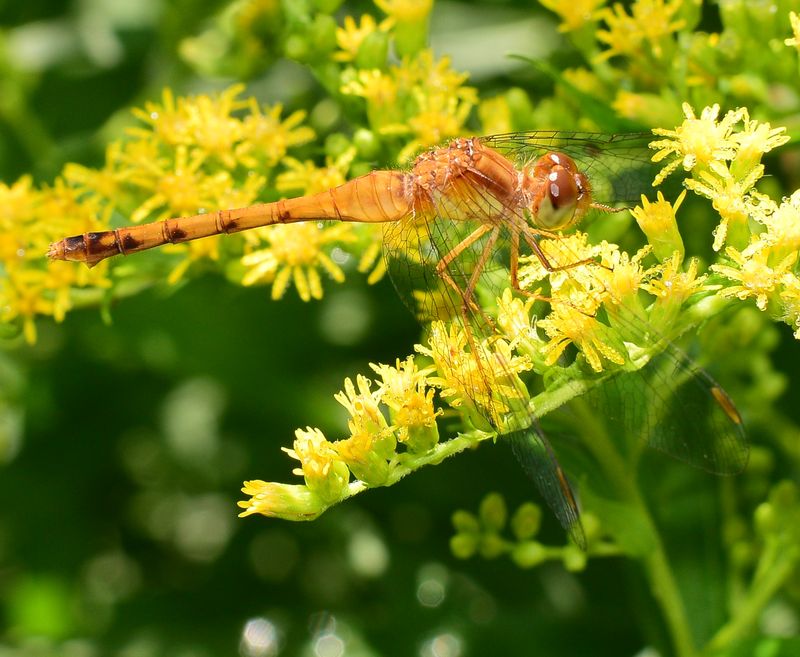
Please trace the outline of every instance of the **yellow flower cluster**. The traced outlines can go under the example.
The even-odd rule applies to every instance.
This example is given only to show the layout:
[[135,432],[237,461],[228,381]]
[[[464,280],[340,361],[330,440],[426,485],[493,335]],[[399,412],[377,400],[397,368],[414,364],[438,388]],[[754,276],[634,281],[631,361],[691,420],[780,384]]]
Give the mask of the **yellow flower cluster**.
[[[90,272],[75,264],[45,261],[48,243],[71,235],[106,230],[129,221],[135,223],[199,214],[216,209],[244,207],[285,194],[310,194],[334,187],[365,171],[364,159],[372,161],[384,141],[401,161],[408,161],[416,151],[463,133],[465,121],[478,100],[475,89],[465,86],[466,75],[452,71],[448,59],[435,60],[430,52],[414,45],[413,33],[423,34],[432,3],[428,0],[389,0],[376,3],[389,17],[380,23],[366,15],[357,22],[349,16],[335,33],[339,50],[329,55],[342,65],[336,83],[345,94],[364,97],[370,130],[361,129],[373,141],[363,153],[355,140],[333,150],[323,165],[291,156],[293,149],[315,138],[301,110],[285,116],[281,104],[265,108],[252,98],[242,97],[243,85],[235,85],[218,93],[178,98],[167,88],[157,100],[132,111],[139,123],[107,147],[105,162],[99,169],[69,163],[52,187],[36,189],[27,178],[0,188],[0,255],[5,276],[0,284],[0,321],[21,326],[29,343],[36,339],[35,316],[49,314],[58,320],[77,302],[95,302],[126,276],[164,277],[174,284],[196,264],[213,264],[246,285],[269,284],[273,298],[281,297],[293,285],[304,300],[321,298],[324,274],[341,283],[350,250],[358,256],[357,267],[373,283],[384,275],[385,267],[380,255],[380,230],[373,226],[307,224],[289,229],[279,225],[251,232],[236,239],[209,238],[163,248],[170,258],[150,261],[158,266],[140,269],[137,263],[104,262]],[[385,68],[386,44],[406,30],[402,64]]]
[[[649,245],[631,257],[616,245],[603,242],[597,245],[590,244],[586,234],[579,232],[564,238],[543,240],[539,243],[550,262],[562,265],[590,260],[588,264],[549,273],[535,256],[524,257],[520,273],[520,285],[528,290],[546,281],[550,289],[550,312],[535,324],[549,339],[540,341],[537,333],[526,341],[526,353],[540,352],[545,367],[554,365],[570,344],[577,347],[593,371],[601,372],[609,366],[622,366],[632,361],[631,348],[651,348],[645,327],[658,321],[658,326],[668,326],[676,317],[682,304],[692,295],[707,289],[704,276],[697,276],[697,263],[691,260],[686,272],[681,270],[682,253],[677,250],[663,262],[645,268],[642,261],[653,251]],[[528,312],[531,306],[510,305],[507,300],[499,305],[498,323],[509,338],[519,334],[519,327],[532,326]],[[642,302],[639,291],[650,292],[655,298],[648,308]],[[511,332],[508,327],[517,327]]]
[[[314,139],[314,132],[302,123],[306,114],[300,110],[282,119],[282,105],[262,108],[253,98],[241,99],[243,85],[234,85],[215,97],[203,96],[175,99],[169,89],[164,92],[161,103],[148,103],[143,110],[133,111],[145,126],[129,130],[132,140],[124,143],[108,165],[115,168],[126,188],[145,201],[131,211],[132,222],[201,213],[205,209],[241,207],[253,204],[264,193],[270,173],[279,165],[287,166],[290,171],[277,175],[277,189],[303,185],[282,185],[281,176],[309,179],[316,175],[322,182],[327,180],[313,168],[288,156],[290,149]],[[303,299],[321,296],[321,283],[316,266],[321,265],[339,281],[342,273],[335,267],[324,267],[330,260],[319,248],[337,241],[334,235],[325,235],[325,230],[313,225],[305,231],[308,239],[302,243],[292,239],[286,240],[279,226],[246,237],[248,249],[241,263],[244,267],[243,282],[249,284],[264,281],[273,282],[272,293],[276,298],[284,293],[290,281],[294,282]],[[219,239],[206,239],[170,248],[188,254],[171,272],[170,283],[178,280],[195,260],[220,260]]]
[[[48,315],[59,321],[75,303],[96,303],[117,278],[109,275],[119,261],[105,262],[92,270],[70,263],[45,260],[48,244],[69,235],[108,230],[112,220],[129,219],[134,223],[202,213],[207,210],[251,206],[272,187],[287,194],[312,193],[344,183],[356,151],[351,147],[321,167],[289,157],[290,150],[315,138],[312,129],[304,125],[305,113],[300,110],[282,118],[282,106],[262,107],[253,98],[241,99],[243,85],[235,85],[218,94],[176,98],[168,88],[160,100],[133,111],[140,123],[108,146],[104,166],[95,169],[70,163],[51,186],[36,188],[27,176],[10,185],[0,184],[0,265],[4,274],[0,283],[0,321],[21,327],[28,342],[36,341],[35,316]],[[343,281],[343,271],[328,255],[334,247],[355,243],[361,230],[348,226],[322,226],[310,224],[288,231],[282,226],[262,229],[237,240],[204,239],[164,249],[185,256],[173,263],[167,281],[176,282],[196,261],[218,261],[223,265],[233,264],[244,284],[272,282],[272,296],[278,298],[293,283],[305,301],[322,295],[321,268],[336,281]],[[374,245],[362,258],[361,271],[373,269],[377,254]],[[375,281],[384,273],[378,265],[369,278]],[[374,243],[375,230],[362,241]]]
[[654,142],[656,162],[671,158],[660,175],[659,180],[680,165],[693,176],[685,184],[691,190],[710,199],[721,220],[714,234],[714,250],[723,250],[729,261],[712,265],[710,269],[727,282],[717,294],[740,299],[754,299],[758,308],[793,326],[800,339],[800,316],[796,295],[800,284],[797,253],[800,246],[800,191],[778,203],[756,189],[755,185],[764,175],[762,155],[789,141],[784,128],[775,128],[750,118],[747,109],[730,110],[718,121],[719,106],[705,108],[698,119],[689,105],[684,105],[685,121],[675,130],[655,130],[667,139]]
[[[631,211],[651,243],[631,257],[612,243],[590,244],[584,233],[540,241],[541,250],[557,271],[548,271],[534,255],[520,260],[519,284],[534,297],[524,306],[501,298],[498,320],[501,329],[535,361],[551,367],[560,359],[568,345],[575,345],[591,369],[599,373],[608,368],[632,366],[643,351],[659,348],[657,335],[647,328],[656,325],[664,338],[682,318],[681,309],[694,294],[713,292],[722,298],[754,299],[758,307],[794,326],[800,338],[798,251],[800,247],[800,191],[778,203],[755,190],[755,184],[763,175],[762,155],[788,141],[782,130],[750,119],[745,109],[731,111],[719,120],[719,107],[706,108],[698,118],[687,104],[684,123],[675,130],[656,130],[664,138],[653,142],[654,161],[666,163],[656,183],[680,166],[693,175],[685,184],[691,190],[711,199],[722,220],[715,232],[714,249],[723,248],[728,260],[710,266],[717,279],[709,285],[707,275],[698,275],[698,262],[683,263],[684,248],[674,215],[685,197],[685,192],[672,204],[661,195],[653,203],[643,198],[642,206]],[[534,326],[544,332],[545,340],[535,331],[524,331],[533,326],[527,312],[544,287],[549,290],[550,312]],[[647,267],[643,263],[652,253],[658,262]],[[647,292],[651,298],[646,304],[640,292]]]
[[393,18],[388,18],[378,24],[371,15],[365,14],[361,18],[358,24],[352,16],[345,16],[343,26],[336,29],[336,39],[340,50],[333,55],[334,60],[342,62],[351,62],[356,59],[363,43],[372,35],[378,33],[385,33],[393,26]]
[[608,29],[598,31],[597,36],[598,40],[608,45],[608,49],[602,53],[602,58],[606,59],[619,54],[634,58],[640,58],[650,53],[657,59],[661,59],[672,52],[672,43],[673,35],[686,25],[683,19],[675,19],[675,15],[681,10],[683,4],[682,0],[637,0],[630,8],[631,14],[627,13],[623,5],[616,3],[612,7],[601,10],[597,15],[607,23]]
[[520,373],[531,369],[531,361],[526,355],[514,355],[512,344],[505,340],[496,338],[480,339],[458,322],[447,324],[439,321],[432,323],[428,346],[417,345],[418,352],[431,358],[439,375],[430,377],[430,382],[441,389],[441,394],[452,407],[460,409],[473,426],[485,431],[497,430],[503,433],[522,426],[527,418],[529,395],[526,387],[519,377]]
[[592,24],[597,18],[597,11],[605,5],[605,0],[577,0],[573,2],[564,2],[561,0],[540,0],[540,4],[556,14],[561,18],[562,22],[559,26],[559,31],[564,32],[569,32],[576,31],[588,24]]
[[0,322],[21,327],[25,340],[31,345],[37,338],[35,316],[46,315],[60,321],[76,301],[75,289],[86,288],[90,293],[82,295],[86,301],[98,301],[103,289],[110,285],[106,268],[102,266],[92,270],[77,268],[65,262],[46,263],[44,257],[49,243],[67,234],[98,230],[107,223],[109,211],[96,198],[86,199],[63,178],[58,178],[52,186],[36,189],[29,176],[24,176],[10,186],[0,182],[0,315]]
[[[428,377],[433,368],[419,369],[412,356],[393,365],[371,364],[378,377],[377,385],[373,390],[373,380],[358,375],[355,385],[349,378],[345,380],[344,390],[335,395],[335,399],[347,410],[349,435],[346,439],[329,442],[318,428],[297,429],[293,448],[284,450],[301,464],[293,473],[304,478],[304,485],[288,485],[259,481],[246,481],[243,490],[251,499],[238,503],[244,510],[242,516],[258,513],[269,516],[298,520],[313,519],[329,507],[365,487],[384,486],[400,475],[399,467],[415,455],[429,453],[439,441],[436,418],[439,413],[433,407],[434,381]],[[357,482],[349,482],[351,473],[357,478]],[[398,443],[404,447],[398,451]]]
[[410,138],[398,156],[399,162],[406,162],[422,149],[435,145],[462,134],[466,120],[478,100],[476,89],[464,85],[468,75],[454,72],[447,57],[435,60],[430,50],[425,50],[412,57],[406,57],[400,65],[391,67],[387,72],[379,69],[346,70],[342,75],[343,83],[341,90],[342,94],[363,97],[366,102],[367,115],[371,128],[380,135]]

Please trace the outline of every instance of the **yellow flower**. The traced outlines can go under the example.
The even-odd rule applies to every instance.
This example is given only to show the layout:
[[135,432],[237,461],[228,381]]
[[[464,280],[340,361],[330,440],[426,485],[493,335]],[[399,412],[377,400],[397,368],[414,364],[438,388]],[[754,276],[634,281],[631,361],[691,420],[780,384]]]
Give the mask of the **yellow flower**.
[[707,275],[698,275],[698,262],[696,258],[689,259],[686,271],[681,270],[683,255],[675,252],[671,258],[663,262],[658,269],[659,275],[651,277],[641,285],[641,288],[657,298],[649,313],[649,324],[656,326],[668,326],[677,316],[681,309],[683,303],[693,294],[703,291],[717,290],[721,287],[717,285],[706,285]]
[[784,198],[779,205],[764,195],[755,192],[750,195],[750,216],[766,227],[766,234],[762,234],[760,237],[772,254],[771,261],[777,258],[781,259],[790,253],[800,251],[800,190],[793,193],[789,198]]
[[231,114],[235,111],[242,109],[246,104],[238,98],[245,86],[237,83],[213,97],[205,95],[178,98],[177,104],[170,89],[165,89],[162,95],[162,106],[151,102],[145,103],[145,110],[134,109],[133,114],[149,126],[150,130],[134,129],[129,133],[147,139],[151,130],[163,143],[175,146],[189,146],[196,150],[201,158],[215,158],[229,169],[236,166],[235,146],[245,136],[242,122]]
[[[239,99],[245,85],[236,84],[214,96],[201,95],[175,99],[170,89],[164,89],[161,104],[148,102],[143,109],[134,109],[133,114],[147,125],[129,130],[136,142],[151,142],[158,156],[158,145],[166,145],[170,152],[181,146],[191,150],[190,159],[201,161],[213,160],[229,170],[233,170],[240,164],[251,169],[272,168],[281,160],[289,148],[309,141],[314,138],[314,130],[302,125],[306,112],[298,111],[281,120],[282,104],[261,108],[255,98]],[[237,115],[249,110],[242,118]]]
[[300,462],[300,468],[293,469],[293,474],[303,476],[307,487],[327,503],[338,501],[346,491],[349,479],[349,469],[339,457],[332,444],[326,440],[322,432],[318,429],[308,427],[304,430],[298,428],[295,433],[296,437],[292,449],[282,448],[288,455]]
[[371,15],[366,14],[361,17],[360,24],[357,24],[354,18],[350,16],[344,16],[344,26],[336,29],[336,40],[340,50],[333,55],[333,60],[345,62],[353,61],[357,56],[362,44],[366,38],[377,31],[385,32],[389,30],[394,22],[392,18],[387,18],[378,25]]
[[692,108],[684,103],[685,122],[674,131],[654,130],[656,134],[673,138],[650,143],[652,148],[658,149],[652,159],[657,162],[673,155],[673,160],[667,164],[657,176],[654,184],[658,184],[682,163],[685,170],[693,170],[693,179],[686,180],[686,187],[709,198],[722,219],[714,234],[714,249],[719,251],[726,242],[740,248],[748,244],[750,239],[748,220],[751,211],[760,204],[754,198],[754,184],[763,176],[764,168],[760,161],[763,154],[785,143],[788,139],[783,128],[772,129],[769,124],[751,120],[745,108],[729,112],[718,122],[719,106],[704,109],[699,120],[695,118]]
[[107,146],[104,166],[99,169],[88,167],[74,163],[66,163],[63,172],[63,178],[79,193],[96,196],[113,205],[117,202],[117,198],[120,194],[120,189],[122,178],[113,165],[118,161],[122,146],[119,141],[113,141]]
[[800,16],[792,10],[789,14],[789,16],[794,37],[784,40],[784,44],[790,47],[794,47],[800,50]]
[[266,106],[262,109],[255,98],[248,99],[249,114],[242,119],[243,140],[235,146],[236,156],[243,166],[256,171],[264,167],[271,168],[276,166],[285,156],[289,148],[309,142],[316,136],[310,127],[301,125],[307,113],[299,109],[283,119],[280,118],[283,108],[281,104],[276,104],[271,107]]
[[344,440],[336,441],[333,446],[339,456],[347,465],[357,479],[368,486],[373,487],[386,485],[394,464],[381,455],[377,446],[381,444],[380,438],[374,434],[364,433],[357,433]]
[[368,118],[373,129],[384,135],[413,135],[413,141],[405,147],[398,159],[404,162],[421,148],[433,145],[462,133],[464,124],[472,108],[478,101],[475,88],[464,86],[467,76],[451,70],[449,58],[435,59],[429,50],[419,52],[415,57],[406,57],[399,66],[392,67],[387,74],[377,70],[355,72],[351,79],[346,79],[341,88],[342,94],[362,96],[366,99]]
[[611,345],[617,342],[610,328],[596,320],[594,316],[566,303],[558,303],[544,319],[538,322],[538,327],[543,328],[550,340],[542,349],[546,365],[554,365],[569,344],[574,344],[581,352],[592,369],[597,372],[604,371],[603,359],[617,365],[624,365],[627,355],[623,350]]
[[224,170],[210,175],[202,170],[203,156],[195,151],[190,151],[186,146],[177,146],[174,162],[166,158],[141,158],[141,151],[137,149],[123,152],[120,157],[127,170],[127,182],[135,188],[137,195],[147,199],[131,213],[131,220],[134,224],[146,219],[161,220],[172,217],[191,215],[216,207],[216,199],[220,198],[233,184],[230,174]]
[[744,107],[743,124],[742,129],[732,135],[732,140],[736,144],[737,152],[731,164],[731,173],[738,179],[744,179],[750,176],[752,171],[759,167],[762,155],[790,141],[790,137],[785,134],[786,127],[772,128],[770,124],[749,118],[749,113]]
[[33,345],[36,341],[37,333],[34,319],[37,314],[53,315],[55,310],[53,302],[47,298],[47,272],[38,270],[27,269],[0,277],[0,321],[7,323],[14,321],[22,322],[24,336],[27,343]]
[[606,0],[576,0],[572,2],[565,2],[562,0],[539,0],[541,5],[558,15],[562,21],[558,28],[559,32],[568,32],[578,30],[586,25],[596,22],[597,18],[596,14],[598,9],[604,5]]
[[78,268],[63,262],[48,262],[43,258],[49,243],[66,235],[102,229],[107,225],[108,209],[102,210],[100,200],[68,186],[63,178],[57,178],[51,186],[38,190],[34,188],[30,177],[23,177],[10,186],[0,183],[0,266],[3,272],[0,290],[0,321],[21,323],[25,338],[30,344],[36,341],[35,315],[49,315],[60,322],[72,304],[73,288],[85,286],[109,287],[105,266],[93,270]]
[[322,299],[322,282],[317,268],[324,269],[333,280],[340,283],[344,281],[344,272],[322,248],[330,244],[350,242],[354,240],[351,226],[344,223],[322,227],[315,223],[307,222],[288,225],[276,225],[260,230],[259,235],[270,245],[241,257],[241,263],[248,269],[242,279],[242,285],[251,285],[261,282],[272,282],[271,297],[276,300],[282,297],[292,281],[301,300]]
[[415,345],[417,351],[433,359],[438,375],[429,377],[429,382],[442,390],[442,394],[454,408],[464,408],[467,415],[478,428],[492,428],[504,432],[524,421],[527,417],[529,394],[518,374],[531,368],[530,357],[514,355],[508,342],[498,338],[480,340],[455,322],[448,325],[438,321],[432,323],[428,345]]
[[469,76],[465,73],[460,73],[451,69],[451,59],[447,57],[435,58],[431,49],[420,52],[413,58],[405,57],[400,65],[392,68],[392,74],[401,88],[407,91],[417,89],[444,96],[456,96],[463,99],[476,99],[477,93],[474,88],[463,86]]
[[602,9],[598,15],[608,24],[608,30],[598,30],[596,39],[611,46],[601,56],[602,60],[618,55],[625,55],[631,57],[639,57],[643,55],[643,43],[648,42],[653,56],[660,59],[664,54],[664,49],[670,36],[681,29],[686,24],[683,19],[673,20],[674,16],[681,8],[682,0],[636,0],[631,7],[631,15],[627,14],[623,5],[617,3],[610,9]]
[[669,299],[676,302],[680,305],[694,293],[704,290],[716,289],[720,286],[706,286],[707,275],[698,276],[698,262],[696,258],[689,259],[686,272],[681,270],[682,258],[676,252],[673,257],[663,263],[659,268],[659,275],[646,281],[641,287],[659,299]]
[[305,486],[301,485],[289,485],[259,480],[245,481],[241,492],[252,497],[245,501],[240,501],[236,504],[245,510],[238,517],[245,517],[257,513],[266,516],[296,521],[301,520],[313,520],[325,510],[327,506],[315,493]]
[[424,19],[430,14],[433,4],[433,0],[374,0],[376,6],[388,15],[399,22],[408,23],[415,23]]
[[[0,182],[0,261],[6,272],[24,266],[29,257],[29,247],[40,240],[36,235],[38,210],[42,202],[42,194],[33,188],[31,176],[23,176],[10,186]],[[41,239],[41,245],[45,246],[45,241]]]
[[652,248],[648,245],[638,250],[633,256],[619,249],[609,250],[603,254],[602,261],[603,266],[594,268],[594,274],[602,283],[601,294],[607,310],[613,313],[613,306],[628,306],[632,310],[639,311],[638,291],[644,282],[652,275],[656,268],[650,269],[644,269],[641,264],[643,259],[652,252]]
[[347,173],[357,152],[355,147],[349,147],[335,158],[326,157],[326,167],[318,167],[311,161],[301,162],[295,158],[287,157],[283,161],[288,170],[278,175],[276,182],[276,190],[283,192],[295,191],[299,190],[304,194],[312,194],[325,191],[343,184],[346,180]]
[[440,144],[448,139],[459,135],[473,107],[477,101],[477,96],[461,97],[449,96],[428,93],[422,89],[417,89],[414,94],[416,100],[417,110],[416,114],[410,117],[407,123],[414,138],[398,155],[398,161],[407,163],[419,150]]
[[682,259],[685,251],[682,239],[676,223],[676,214],[686,195],[686,190],[683,190],[674,204],[666,200],[661,191],[658,191],[656,202],[650,202],[643,194],[641,198],[641,205],[631,210],[632,215],[647,238],[657,258],[662,261],[672,258],[675,253]]
[[381,379],[381,401],[390,409],[392,425],[396,429],[397,440],[416,452],[423,452],[433,447],[438,441],[438,432],[435,418],[442,412],[434,410],[433,403],[434,390],[428,387],[427,376],[434,368],[418,369],[411,355],[403,363],[398,359],[395,367],[382,364],[369,364]]
[[536,333],[532,325],[530,313],[532,307],[536,300],[533,296],[528,298],[524,301],[513,294],[510,288],[506,288],[497,300],[497,323],[503,334],[514,344],[520,341],[535,339]]
[[[534,255],[521,259],[522,266],[519,273],[521,285],[526,289],[542,279],[550,280],[551,312],[536,324],[537,328],[542,328],[550,339],[543,348],[530,341],[528,349],[537,349],[543,354],[545,365],[554,365],[569,344],[574,344],[582,353],[592,369],[600,373],[604,367],[603,360],[619,366],[625,363],[627,353],[622,341],[624,336],[631,341],[640,341],[645,337],[637,327],[641,324],[643,312],[638,295],[639,290],[652,274],[653,269],[642,269],[641,261],[650,251],[650,247],[643,248],[632,257],[615,245],[604,242],[596,245],[589,244],[586,234],[576,233],[562,238],[542,240],[539,244],[553,266],[562,266],[586,259],[599,260],[561,271],[548,272]],[[603,304],[611,327],[598,321],[595,316]]]
[[[358,393],[351,379],[345,379],[345,389],[333,396],[348,412],[350,416],[348,427],[351,434],[366,434],[381,435],[386,434],[389,427],[379,407],[382,397],[382,389],[371,390],[371,381],[362,375],[357,376]],[[389,456],[394,450],[393,443],[383,456]]]
[[[552,267],[569,267],[558,271],[548,271],[535,254],[521,257],[518,275],[521,288],[527,290],[534,288],[540,281],[549,280],[553,295],[562,294],[569,296],[576,292],[588,294],[594,292],[598,285],[597,273],[593,269],[594,265],[590,264],[573,267],[568,266],[584,260],[594,260],[599,256],[608,257],[611,252],[619,248],[605,242],[598,244],[590,244],[586,233],[576,232],[572,234],[552,239],[543,239],[538,243]],[[589,309],[590,313],[595,306],[591,303]]]
[[139,127],[129,129],[127,133],[145,140],[149,138],[151,133],[155,133],[161,142],[172,145],[185,144],[190,141],[189,128],[184,115],[180,108],[176,106],[174,94],[170,88],[166,87],[162,91],[162,103],[158,104],[150,101],[146,102],[144,109],[134,108],[131,113],[150,127],[146,129]]
[[[344,223],[323,226],[312,222],[287,225],[276,225],[257,231],[257,236],[270,245],[266,248],[258,249],[244,256],[241,261],[248,270],[242,278],[243,285],[250,285],[260,282],[272,282],[271,296],[274,300],[282,297],[292,280],[300,297],[305,301],[322,298],[322,284],[318,268],[325,270],[333,280],[340,283],[344,281],[344,272],[322,249],[329,244],[354,242],[357,238],[351,225]],[[276,188],[280,191],[299,191],[305,194],[311,194],[327,190],[344,183],[350,165],[356,154],[355,148],[350,147],[335,159],[327,158],[325,167],[318,167],[309,161],[303,162],[290,157],[283,158],[288,170],[277,177]]]
[[706,169],[712,162],[732,159],[736,151],[736,142],[733,137],[733,126],[746,116],[746,109],[740,109],[728,111],[721,121],[717,121],[720,108],[716,104],[702,110],[700,118],[696,118],[694,111],[688,103],[684,103],[682,106],[686,119],[676,130],[654,129],[654,134],[670,138],[651,142],[650,147],[657,150],[651,159],[655,162],[659,162],[673,155],[672,161],[667,163],[657,176],[653,184],[658,185],[671,173],[681,165],[687,171],[691,171],[696,165]]
[[349,413],[348,427],[351,438],[335,443],[334,447],[358,478],[371,486],[381,485],[385,483],[391,469],[391,462],[395,454],[396,438],[379,407],[382,396],[382,389],[370,390],[371,383],[365,376],[357,376],[358,393],[349,377],[345,382],[345,389],[333,396]]
[[359,232],[370,234],[370,240],[367,246],[363,250],[358,262],[357,269],[360,273],[369,273],[367,277],[367,283],[371,285],[376,283],[382,279],[386,273],[387,269],[386,260],[382,256],[382,241],[383,230],[372,224],[366,224],[359,227]]
[[384,73],[377,69],[355,71],[355,77],[348,78],[343,76],[344,81],[340,89],[342,94],[363,97],[368,103],[368,107],[373,106],[380,108],[391,106],[396,101],[398,90],[396,80],[389,74]]
[[800,280],[796,275],[788,273],[784,275],[782,282],[782,289],[780,293],[781,311],[781,319],[794,328],[794,337],[800,340]]
[[204,95],[179,99],[179,103],[186,118],[187,127],[190,132],[192,147],[199,149],[205,156],[215,158],[227,168],[236,167],[235,146],[245,136],[243,122],[231,115],[232,111],[245,107],[244,103],[236,98],[244,90],[244,85],[234,85],[214,98]]
[[756,241],[741,252],[732,247],[726,248],[725,252],[737,266],[714,264],[710,268],[717,273],[731,280],[740,282],[740,284],[723,288],[719,294],[725,297],[735,297],[741,300],[755,298],[757,307],[763,311],[767,309],[767,305],[777,288],[781,285],[785,275],[789,273],[797,258],[796,252],[790,254],[774,266],[770,266],[767,262],[770,256],[770,252],[763,242]]
[[[712,206],[720,215],[722,220],[714,232],[713,248],[718,251],[725,243],[728,238],[728,232],[731,225],[740,229],[745,228],[748,217],[747,193],[752,190],[755,183],[763,174],[763,165],[758,165],[746,179],[740,181],[736,180],[730,173],[727,168],[719,163],[712,163],[709,170],[699,172],[697,179],[685,180],[686,187],[712,200]],[[737,234],[745,231],[739,230],[736,234],[740,241],[746,242],[747,236]]]

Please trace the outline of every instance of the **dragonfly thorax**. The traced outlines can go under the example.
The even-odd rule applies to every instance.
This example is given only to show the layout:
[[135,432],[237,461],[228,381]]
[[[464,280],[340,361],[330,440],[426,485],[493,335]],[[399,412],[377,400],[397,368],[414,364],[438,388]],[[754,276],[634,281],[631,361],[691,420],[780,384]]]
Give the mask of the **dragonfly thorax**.
[[584,174],[580,172],[572,159],[563,153],[551,152],[541,157],[523,169],[521,182],[524,202],[531,214],[535,227],[547,230],[562,230],[576,224],[583,218],[591,203],[591,194],[588,180]]

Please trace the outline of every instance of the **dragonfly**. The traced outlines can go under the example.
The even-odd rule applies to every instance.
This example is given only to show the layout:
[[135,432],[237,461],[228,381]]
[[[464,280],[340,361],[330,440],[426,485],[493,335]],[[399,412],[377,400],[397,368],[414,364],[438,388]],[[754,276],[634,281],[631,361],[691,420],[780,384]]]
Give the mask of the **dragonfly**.
[[[498,292],[503,285],[523,297],[535,294],[523,289],[518,278],[523,258],[536,258],[547,272],[569,277],[580,269],[584,278],[601,265],[589,258],[554,263],[542,247],[542,240],[559,239],[593,213],[616,212],[620,201],[632,201],[648,185],[653,166],[646,154],[651,133],[607,134],[536,131],[458,139],[419,155],[408,170],[376,170],[324,192],[236,209],[221,209],[213,212],[68,237],[50,246],[50,259],[76,261],[92,266],[107,258],[201,238],[279,224],[330,221],[383,224],[383,251],[390,277],[404,302],[426,323],[446,318],[462,327],[474,360],[468,367],[453,361],[454,375],[467,381],[487,367],[504,368],[501,358],[488,365],[476,356],[487,342],[501,334],[478,300],[479,293]],[[617,430],[636,434],[649,445],[691,465],[714,474],[729,475],[743,471],[748,459],[748,443],[741,415],[724,389],[701,367],[642,318],[633,315],[625,319],[643,343],[659,346],[644,365],[620,371],[606,380],[591,397],[604,413],[615,416]],[[586,545],[577,497],[541,425],[537,411],[530,404],[524,409],[525,421],[505,422],[512,408],[519,417],[518,399],[530,399],[522,381],[509,367],[504,385],[473,401],[486,428],[509,437],[513,452],[568,535],[582,548]],[[603,288],[600,275],[595,276],[595,287]]]

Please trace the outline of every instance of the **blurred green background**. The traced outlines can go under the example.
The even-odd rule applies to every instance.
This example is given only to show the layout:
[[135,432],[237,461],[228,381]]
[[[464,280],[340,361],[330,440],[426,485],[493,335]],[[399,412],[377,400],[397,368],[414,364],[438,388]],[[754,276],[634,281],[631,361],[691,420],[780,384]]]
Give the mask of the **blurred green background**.
[[[523,572],[506,560],[457,562],[449,553],[450,516],[456,508],[474,509],[489,490],[501,490],[512,506],[532,497],[532,488],[504,445],[489,446],[420,472],[392,488],[374,490],[332,510],[310,525],[235,516],[243,479],[288,481],[291,462],[278,448],[290,445],[296,426],[319,426],[334,435],[345,433],[346,412],[331,398],[344,378],[411,351],[420,331],[386,280],[372,287],[360,282],[328,290],[322,303],[304,304],[292,293],[276,304],[265,289],[232,287],[220,277],[208,276],[177,287],[162,286],[113,304],[107,324],[96,309],[72,312],[61,325],[40,321],[38,345],[0,354],[4,411],[0,437],[0,655],[149,656],[392,655],[630,655],[661,634],[657,613],[636,569],[622,559],[595,561],[579,576],[554,565]],[[225,2],[206,0],[5,1],[0,4],[0,178],[9,183],[25,172],[41,184],[52,180],[67,161],[101,165],[106,143],[132,122],[128,108],[159,97],[166,84],[181,94],[225,88],[236,79],[202,76],[181,61],[179,44],[203,31]],[[560,43],[555,18],[531,2],[436,3],[429,37],[435,53],[452,55],[454,70],[470,72],[470,83],[485,91],[532,83],[528,68],[504,56],[510,51],[541,58]],[[301,66],[282,60],[265,72],[253,71],[247,90],[264,102],[284,101],[288,109],[311,107],[310,121],[323,139],[331,124],[320,87]],[[681,526],[683,513],[716,486],[709,476],[660,460],[656,471],[669,482],[674,526]],[[777,361],[785,374],[800,367],[800,350],[785,326]],[[681,563],[703,597],[703,570],[689,557]],[[702,553],[712,541],[700,532],[684,550]],[[340,14],[376,13],[372,4],[352,2]],[[555,520],[547,516],[545,537],[564,540]],[[799,418],[791,390],[783,397],[786,416]],[[720,619],[693,619],[713,626]]]

